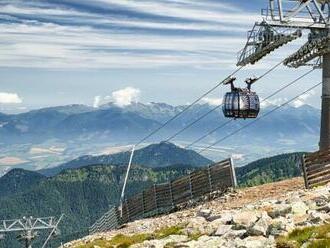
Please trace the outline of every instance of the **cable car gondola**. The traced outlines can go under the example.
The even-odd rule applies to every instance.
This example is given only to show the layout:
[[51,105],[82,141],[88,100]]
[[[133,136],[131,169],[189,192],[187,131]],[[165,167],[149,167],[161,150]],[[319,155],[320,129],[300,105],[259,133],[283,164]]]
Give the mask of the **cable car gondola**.
[[255,78],[249,78],[245,80],[247,87],[245,88],[237,88],[234,86],[234,82],[237,78],[231,77],[224,84],[231,84],[231,92],[227,92],[224,97],[223,102],[223,113],[226,118],[256,118],[260,110],[260,103],[259,98],[256,92],[251,91],[251,85],[259,79]]

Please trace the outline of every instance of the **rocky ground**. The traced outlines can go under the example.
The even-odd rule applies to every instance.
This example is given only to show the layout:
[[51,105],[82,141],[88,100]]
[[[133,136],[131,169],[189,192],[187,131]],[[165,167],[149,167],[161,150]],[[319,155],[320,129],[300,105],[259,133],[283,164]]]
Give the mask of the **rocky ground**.
[[290,180],[283,181],[250,188],[233,190],[226,195],[195,207],[155,218],[141,220],[130,223],[120,230],[88,236],[82,239],[63,245],[67,248],[80,247],[101,247],[92,245],[95,240],[110,240],[118,234],[133,235],[144,233],[152,233],[165,227],[182,226],[180,233],[173,235],[169,235],[160,239],[149,239],[131,246],[135,248],[144,247],[218,247],[263,248],[276,246],[276,237],[284,235],[297,228],[325,224],[330,220],[330,185],[310,190],[304,190],[302,178],[297,178]]

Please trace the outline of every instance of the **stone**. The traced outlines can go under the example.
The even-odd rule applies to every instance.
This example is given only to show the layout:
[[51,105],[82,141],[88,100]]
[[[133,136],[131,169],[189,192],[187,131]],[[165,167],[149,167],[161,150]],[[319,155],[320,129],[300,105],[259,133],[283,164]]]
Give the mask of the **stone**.
[[292,214],[297,215],[304,215],[306,214],[308,209],[309,209],[306,204],[302,201],[298,201],[293,203],[292,202],[291,208],[292,208],[291,210]]
[[324,222],[330,219],[330,216],[328,214],[320,212],[314,211],[310,211],[309,214],[308,221],[314,224],[319,224]]
[[228,240],[229,239],[241,238],[245,236],[247,233],[247,231],[243,229],[239,230],[231,230],[224,234],[222,237]]
[[317,208],[316,210],[320,212],[326,212],[326,213],[330,212],[330,203],[328,203],[325,205]]
[[205,218],[203,217],[195,217],[190,219],[188,224],[184,230],[184,234],[189,235],[195,234],[198,233],[210,235],[213,235],[217,229],[217,225],[212,224],[212,221],[211,223],[207,222]]
[[318,196],[317,196],[313,198],[312,199],[313,203],[314,201],[317,207],[325,206],[328,202],[329,200],[327,199],[329,198],[324,195],[320,195]]
[[299,226],[306,226],[308,224],[308,220],[309,216],[308,214],[305,214],[301,215],[294,215],[291,217],[289,218],[293,220],[294,225]]
[[272,220],[272,222],[269,227],[268,232],[268,234],[276,237],[283,234],[283,233],[287,232],[289,227],[290,227],[294,228],[294,224],[291,224],[288,219],[287,219],[283,217],[279,217],[277,218]]
[[242,248],[266,248],[275,247],[275,243],[276,245],[274,238],[268,238],[261,236],[251,236],[239,241],[241,240],[236,240],[237,244],[236,248],[237,247]]
[[254,211],[243,211],[236,213],[233,217],[233,222],[235,226],[235,228],[240,229],[247,229],[253,225],[258,220],[257,213]]
[[266,236],[268,232],[269,228],[272,223],[272,218],[268,216],[269,215],[265,212],[263,212],[261,216],[257,222],[251,227],[248,230],[249,235],[260,236]]
[[143,248],[141,247],[148,248],[163,248],[167,244],[171,243],[172,244],[180,243],[188,241],[188,237],[183,235],[171,235],[163,239],[157,240],[149,240],[142,242],[144,243],[136,244],[129,247],[134,248]]
[[217,236],[222,236],[232,230],[232,225],[219,225],[214,235]]
[[268,215],[272,218],[276,218],[280,216],[285,216],[289,213],[291,212],[292,208],[289,204],[287,204],[281,203],[283,204],[278,204],[274,205],[266,210]]
[[206,219],[211,216],[212,212],[212,210],[208,209],[201,209],[197,212],[197,216],[202,217],[204,217]]
[[211,236],[213,237],[207,236],[201,236],[198,240],[194,240],[187,242],[183,244],[182,245],[192,248],[204,248],[208,247],[220,248],[227,248],[226,243],[227,243],[226,240],[223,239],[219,237]]

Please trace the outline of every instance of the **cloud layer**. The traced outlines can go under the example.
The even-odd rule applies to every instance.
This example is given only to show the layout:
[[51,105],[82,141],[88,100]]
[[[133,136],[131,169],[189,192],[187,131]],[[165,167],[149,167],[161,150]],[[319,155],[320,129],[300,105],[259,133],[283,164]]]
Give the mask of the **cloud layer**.
[[250,28],[254,21],[259,19],[259,15],[240,9],[239,4],[225,1],[163,0],[156,1],[146,0],[91,0],[87,1],[69,0],[44,1],[4,0],[0,2],[0,66],[7,67],[69,68],[150,68],[164,66],[168,67],[179,66],[198,66],[208,67],[224,65],[232,65],[235,61],[236,52],[244,45],[246,31]]
[[123,107],[129,105],[134,102],[136,102],[139,100],[140,94],[141,93],[140,90],[132,87],[126,87],[126,88],[116,91],[115,90],[112,94],[112,97],[114,101],[115,104],[121,107]]
[[22,103],[22,99],[17,95],[19,94],[14,93],[0,92],[0,104],[17,104]]

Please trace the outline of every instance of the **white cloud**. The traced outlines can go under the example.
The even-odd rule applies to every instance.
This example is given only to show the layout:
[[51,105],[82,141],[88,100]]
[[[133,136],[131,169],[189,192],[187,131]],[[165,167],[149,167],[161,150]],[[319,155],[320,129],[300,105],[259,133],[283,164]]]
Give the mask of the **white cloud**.
[[307,99],[308,99],[317,93],[313,90],[309,91],[311,92],[307,92],[307,93],[300,96],[295,100],[293,101],[291,105],[297,108],[302,106],[306,104]]
[[0,92],[0,104],[17,104],[22,103],[22,98],[19,97],[18,94],[14,93],[2,92]]
[[260,104],[262,108],[268,107],[271,106],[278,106],[288,101],[288,100],[289,99],[280,97],[278,98],[265,100],[263,99],[259,100],[262,102]]
[[210,105],[215,106],[222,104],[223,100],[222,98],[214,98],[206,97],[202,99],[204,102]]
[[102,98],[101,100],[101,96],[95,96],[94,99],[93,106],[94,108],[98,108],[100,105]]
[[137,102],[139,99],[141,92],[140,90],[132,87],[126,87],[126,88],[116,91],[115,90],[112,94],[112,97],[114,101],[115,104],[121,107],[123,107],[129,105],[133,102]]
[[[182,0],[160,1],[152,1],[138,0],[132,1],[109,0],[90,1],[89,5],[101,3],[104,8],[119,8],[123,10],[133,10],[139,13],[150,13],[161,18],[146,20],[137,16],[111,16],[101,13],[79,9],[73,10],[69,6],[35,2],[26,4],[23,0],[5,5],[2,9],[3,15],[9,22],[0,23],[0,66],[12,67],[61,68],[67,69],[74,68],[150,68],[164,66],[187,66],[205,68],[219,68],[219,66],[229,66],[235,64],[236,53],[244,44],[246,31],[259,16],[244,12],[231,4],[217,2]],[[176,21],[172,17],[184,18],[187,22]],[[191,35],[184,34],[180,31],[191,31]],[[27,17],[16,17],[17,13]],[[13,18],[17,19],[14,23],[9,23]],[[139,29],[146,29],[146,32],[140,32]],[[213,35],[216,31],[220,35]],[[203,32],[202,36],[197,32]]]
[[232,159],[237,160],[244,160],[244,154],[233,154],[231,155]]

